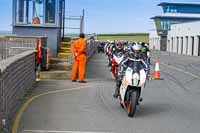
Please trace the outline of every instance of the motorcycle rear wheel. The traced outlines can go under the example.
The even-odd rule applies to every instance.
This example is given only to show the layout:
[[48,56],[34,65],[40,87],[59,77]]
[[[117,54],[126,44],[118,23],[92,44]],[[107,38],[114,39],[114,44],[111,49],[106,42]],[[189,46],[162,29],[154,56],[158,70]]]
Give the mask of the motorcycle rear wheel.
[[128,105],[127,109],[128,115],[129,117],[133,117],[135,115],[137,102],[137,93],[139,92],[135,91],[132,91],[129,102],[128,101]]

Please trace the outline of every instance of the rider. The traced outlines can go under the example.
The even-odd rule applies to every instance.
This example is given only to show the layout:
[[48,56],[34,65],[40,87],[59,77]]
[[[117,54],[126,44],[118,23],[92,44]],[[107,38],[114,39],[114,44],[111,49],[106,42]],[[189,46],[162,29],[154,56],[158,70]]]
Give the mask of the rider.
[[[112,53],[111,58],[113,58],[113,55],[121,52],[124,53],[124,45],[122,41],[116,41],[116,42],[112,49]],[[112,68],[115,66],[112,66],[111,71],[115,70]]]
[[141,50],[143,58],[146,60],[148,56],[147,53],[151,51],[149,49],[147,45],[147,43],[146,45],[143,41],[141,44],[142,48]]
[[147,75],[148,79],[149,78],[150,68],[150,57],[149,53],[150,55],[150,50],[147,45],[148,44],[146,44],[143,42],[141,43],[142,47],[141,52],[143,60],[145,61],[148,66]]
[[108,63],[108,67],[112,66],[111,65],[112,52],[114,48],[115,44],[115,42],[113,41],[111,41],[108,46],[106,51],[108,51],[106,53],[108,57],[109,62]]
[[141,62],[142,65],[145,70],[148,70],[148,66],[145,62],[141,57],[141,52],[142,46],[138,43],[133,43],[130,49],[126,55],[127,55],[127,56],[121,64],[120,67],[116,81],[116,88],[115,92],[113,96],[115,97],[113,98],[117,98],[119,95],[119,91],[122,81],[123,76],[125,71],[128,66],[129,61],[130,59],[128,58],[141,59],[142,59]]
[[123,52],[124,48],[124,46],[123,42],[119,41],[117,41],[112,50],[112,55],[116,53],[117,52],[118,53],[119,52]]

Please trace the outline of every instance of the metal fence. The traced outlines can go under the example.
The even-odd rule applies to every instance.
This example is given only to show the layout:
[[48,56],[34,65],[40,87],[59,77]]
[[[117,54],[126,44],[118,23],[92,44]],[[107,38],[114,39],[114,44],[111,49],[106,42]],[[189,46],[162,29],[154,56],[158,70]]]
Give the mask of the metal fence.
[[25,51],[27,50],[34,49],[37,47],[37,39],[36,37],[32,37],[16,36],[1,36],[0,39],[0,60],[2,60],[7,59],[7,58],[15,55]]
[[90,39],[88,40],[87,41],[87,47],[86,51],[87,55],[87,58],[89,58],[95,53],[97,49],[97,45],[95,41],[95,40]]

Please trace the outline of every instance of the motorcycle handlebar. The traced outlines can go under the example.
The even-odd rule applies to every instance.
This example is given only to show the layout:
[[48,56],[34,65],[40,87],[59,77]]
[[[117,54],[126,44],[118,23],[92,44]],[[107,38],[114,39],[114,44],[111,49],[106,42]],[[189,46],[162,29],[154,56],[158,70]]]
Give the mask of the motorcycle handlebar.
[[129,60],[136,61],[142,61],[142,59],[137,59],[129,58]]

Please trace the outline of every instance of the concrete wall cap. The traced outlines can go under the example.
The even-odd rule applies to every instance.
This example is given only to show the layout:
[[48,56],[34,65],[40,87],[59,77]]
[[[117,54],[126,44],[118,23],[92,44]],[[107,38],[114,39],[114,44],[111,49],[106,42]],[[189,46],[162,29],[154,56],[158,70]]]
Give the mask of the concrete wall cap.
[[0,69],[1,73],[5,72],[3,71],[6,70],[7,67],[13,63],[14,63],[20,59],[26,57],[27,56],[35,53],[35,50],[30,50],[26,51],[22,53],[8,58],[4,60],[0,61]]

